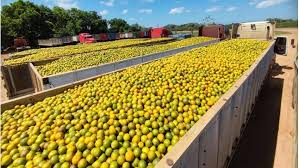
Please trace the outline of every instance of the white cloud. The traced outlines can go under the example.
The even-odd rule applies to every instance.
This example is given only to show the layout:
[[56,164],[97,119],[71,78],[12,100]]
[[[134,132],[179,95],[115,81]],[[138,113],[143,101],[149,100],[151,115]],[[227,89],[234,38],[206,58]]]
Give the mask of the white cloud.
[[220,10],[220,7],[212,7],[205,10],[207,12],[216,12]]
[[152,13],[152,9],[141,9],[137,11],[140,13],[151,14]]
[[78,6],[78,2],[74,0],[57,0],[56,2],[55,0],[55,5],[56,5],[65,9],[78,8],[79,8]]
[[122,12],[123,15],[124,13],[124,15],[128,13],[128,9],[124,9]]
[[280,4],[285,2],[288,0],[266,0],[262,1],[256,4],[256,8],[265,8]]
[[99,14],[102,16],[106,15],[110,12],[107,10],[101,10],[103,11],[99,11]]
[[178,8],[174,8],[169,11],[169,14],[180,14],[186,12],[190,12],[190,10],[188,10],[183,7],[176,7]]
[[229,7],[226,9],[226,11],[231,12],[237,9],[237,7],[233,6]]
[[250,2],[249,0],[249,5],[252,5],[250,6],[255,5],[256,5],[258,1],[259,0],[251,0]]
[[111,6],[109,7],[114,6],[114,1],[116,0],[106,0],[104,1],[100,1],[100,4],[102,4],[106,6]]

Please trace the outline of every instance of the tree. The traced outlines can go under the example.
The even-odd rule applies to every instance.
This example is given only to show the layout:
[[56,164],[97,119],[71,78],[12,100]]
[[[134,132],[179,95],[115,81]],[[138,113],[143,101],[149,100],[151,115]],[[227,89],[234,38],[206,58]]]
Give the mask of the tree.
[[53,34],[54,20],[55,19],[53,13],[51,9],[45,6],[41,5],[39,8],[40,12],[40,19],[42,22],[40,24],[40,31],[39,38],[48,38],[53,37]]
[[132,32],[136,32],[143,31],[146,29],[140,25],[136,23],[129,26],[129,31]]
[[53,30],[54,34],[55,37],[59,37],[69,35],[74,34],[74,31],[70,29],[74,28],[73,27],[73,24],[70,22],[71,18],[66,10],[60,7],[55,6],[52,10],[53,12],[55,23]]
[[265,20],[269,21],[276,22],[276,27],[279,28],[294,27],[298,27],[298,20],[290,19],[285,19],[273,18],[269,18]]
[[177,27],[177,25],[173,24],[169,24],[163,27],[165,27],[165,28],[172,31],[176,31]]
[[54,30],[55,36],[59,37],[63,36],[72,35],[78,35],[79,33],[86,32],[94,34],[97,33],[102,33],[107,32],[107,21],[102,19],[102,17],[98,15],[95,11],[89,11],[91,12],[84,11],[74,8],[67,10],[64,9],[59,7],[54,7],[53,10],[56,20],[56,24]]
[[56,6],[51,9],[45,6],[41,5],[35,5],[33,2],[19,0],[8,5],[2,6],[1,17],[2,35],[1,42],[1,46],[6,47],[13,45],[13,38],[23,37],[28,40],[30,45],[37,45],[37,39],[43,38],[60,37],[70,35],[76,35],[81,32],[96,33],[100,33],[107,32],[107,21],[105,20],[94,11],[83,11],[75,8],[68,10]]
[[126,21],[122,19],[114,18],[115,19],[111,19],[109,22],[109,26],[110,25],[109,31],[114,33],[121,32],[126,32],[128,31],[130,26],[129,25]]
[[197,29],[201,26],[200,25],[199,23],[186,23],[188,24],[177,25],[171,24],[164,26],[166,29],[173,31],[188,31],[199,30]]
[[30,45],[35,45],[37,41],[35,37],[45,36],[49,36],[51,32],[48,31],[49,22],[43,18],[47,12],[43,12],[40,10],[47,10],[45,7],[41,8],[33,3],[28,1],[23,1],[20,0],[2,7],[1,17],[2,17],[1,21],[2,29],[2,35],[4,38],[1,45],[6,47],[10,45],[14,38],[20,37],[24,37],[28,40]]
[[107,20],[102,19],[102,17],[98,15],[97,14],[95,11],[91,11],[90,13],[89,11],[89,17],[88,17],[90,21],[90,32],[93,33],[104,33],[108,31],[108,25]]

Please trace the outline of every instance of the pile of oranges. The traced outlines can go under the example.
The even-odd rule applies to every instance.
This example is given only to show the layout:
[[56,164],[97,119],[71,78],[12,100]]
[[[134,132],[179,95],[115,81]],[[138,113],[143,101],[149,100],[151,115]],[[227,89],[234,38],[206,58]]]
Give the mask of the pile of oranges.
[[34,104],[18,105],[12,109],[4,111],[1,116],[1,166],[10,168],[15,167],[47,167],[61,168],[76,167],[81,168],[85,167],[106,168],[153,167],[179,140],[209,109],[234,83],[251,65],[256,59],[268,46],[268,42],[252,40],[230,40],[207,47],[195,49],[164,59],[147,64],[127,69],[121,72],[106,75],[97,79],[75,87],[55,96],[47,98]]

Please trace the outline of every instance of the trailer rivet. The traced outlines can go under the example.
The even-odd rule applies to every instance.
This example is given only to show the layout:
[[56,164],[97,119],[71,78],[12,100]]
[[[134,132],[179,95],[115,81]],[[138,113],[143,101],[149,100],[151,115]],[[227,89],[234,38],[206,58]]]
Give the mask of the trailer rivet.
[[167,159],[166,161],[169,166],[172,166],[174,163],[172,159]]

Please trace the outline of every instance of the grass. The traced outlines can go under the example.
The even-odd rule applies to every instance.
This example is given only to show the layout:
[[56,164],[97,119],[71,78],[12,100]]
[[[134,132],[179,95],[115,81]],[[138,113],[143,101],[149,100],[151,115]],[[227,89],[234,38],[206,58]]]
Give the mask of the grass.
[[290,34],[290,32],[280,31],[275,31],[275,35],[283,35]]

